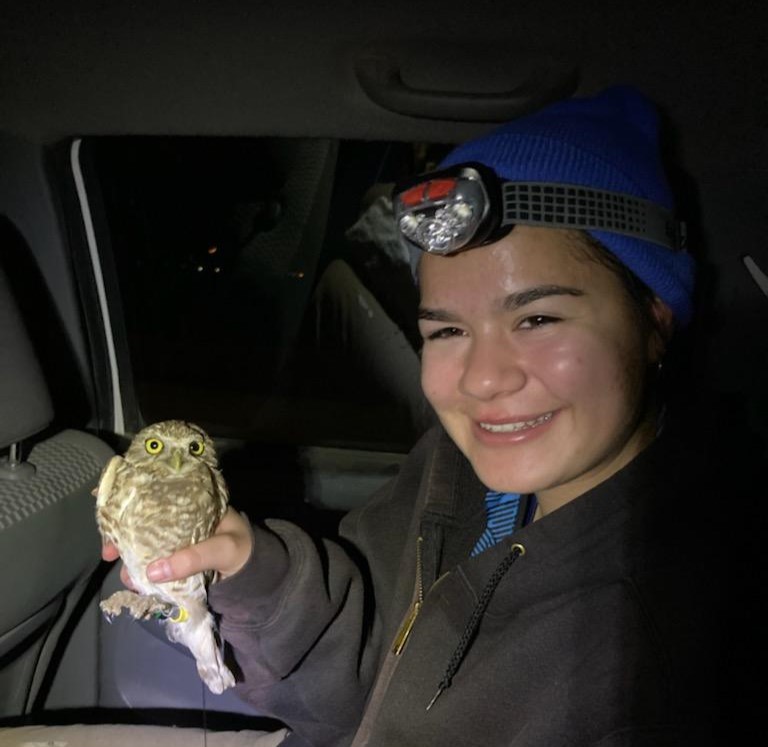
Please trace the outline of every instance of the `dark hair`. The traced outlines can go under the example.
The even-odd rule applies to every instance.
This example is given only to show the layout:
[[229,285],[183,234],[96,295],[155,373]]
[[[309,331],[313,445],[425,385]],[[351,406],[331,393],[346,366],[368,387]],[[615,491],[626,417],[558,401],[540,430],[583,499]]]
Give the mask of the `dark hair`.
[[579,230],[572,233],[578,250],[582,252],[587,258],[604,266],[617,277],[632,303],[640,321],[648,331],[654,331],[661,335],[664,340],[668,342],[665,330],[661,329],[656,316],[653,311],[653,306],[656,296],[652,289],[642,281],[607,248],[588,232]]
[[660,362],[648,371],[647,382],[649,386],[646,392],[648,406],[654,407],[658,411],[659,424],[665,420],[669,402],[680,399],[681,386],[684,378],[680,363],[681,352],[679,338],[672,344],[670,330],[663,329],[652,307],[657,297],[654,292],[600,242],[585,231],[572,231],[574,248],[580,255],[605,267],[617,277],[629,299],[639,322],[647,333],[657,333],[665,345],[663,370]]

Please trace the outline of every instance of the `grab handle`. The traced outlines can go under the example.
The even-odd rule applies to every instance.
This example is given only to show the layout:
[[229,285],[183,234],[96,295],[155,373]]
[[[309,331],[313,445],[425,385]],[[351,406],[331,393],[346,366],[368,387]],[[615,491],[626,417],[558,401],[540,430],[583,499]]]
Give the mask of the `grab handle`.
[[355,64],[355,71],[359,84],[372,101],[389,111],[419,118],[453,121],[478,122],[503,122],[533,111],[552,101],[568,96],[575,90],[578,78],[577,70],[570,68],[557,69],[551,64],[544,67],[540,73],[511,90],[497,93],[474,93],[419,89],[408,86],[403,80],[398,65],[386,56],[364,57]]

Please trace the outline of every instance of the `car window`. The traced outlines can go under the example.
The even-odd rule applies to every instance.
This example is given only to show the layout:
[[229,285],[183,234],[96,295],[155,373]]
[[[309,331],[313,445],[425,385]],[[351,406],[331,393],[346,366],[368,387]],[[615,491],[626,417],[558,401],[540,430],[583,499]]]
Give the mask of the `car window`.
[[175,417],[196,421],[217,435],[259,442],[407,451],[430,420],[418,382],[418,338],[415,327],[417,293],[407,256],[392,231],[389,189],[395,179],[433,165],[442,148],[411,144],[280,138],[144,138],[116,137],[85,140],[89,198],[96,209],[99,251],[107,283],[111,281],[110,313],[122,356],[123,396],[129,431],[149,422]]

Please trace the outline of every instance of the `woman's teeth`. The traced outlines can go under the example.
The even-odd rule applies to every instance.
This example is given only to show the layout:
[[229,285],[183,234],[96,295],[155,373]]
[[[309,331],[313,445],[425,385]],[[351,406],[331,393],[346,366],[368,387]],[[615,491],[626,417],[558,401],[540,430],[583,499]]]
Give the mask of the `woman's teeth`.
[[480,427],[488,431],[496,433],[507,433],[520,431],[540,425],[552,419],[554,413],[550,412],[531,420],[500,424],[480,423]]

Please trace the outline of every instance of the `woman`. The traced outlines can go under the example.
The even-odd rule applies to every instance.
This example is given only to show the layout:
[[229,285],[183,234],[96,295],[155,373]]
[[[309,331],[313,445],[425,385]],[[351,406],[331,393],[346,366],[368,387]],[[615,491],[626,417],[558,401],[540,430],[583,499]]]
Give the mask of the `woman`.
[[696,528],[692,500],[704,501],[705,489],[661,422],[654,387],[672,331],[691,318],[692,260],[681,249],[671,216],[671,197],[659,163],[656,115],[647,101],[631,89],[611,89],[596,97],[560,102],[455,149],[438,175],[425,175],[396,193],[399,226],[409,247],[424,251],[417,270],[421,293],[422,386],[441,423],[418,443],[395,480],[341,525],[342,541],[317,543],[296,526],[275,520],[254,528],[230,511],[213,538],[149,566],[152,580],[176,578],[205,568],[220,571],[209,597],[242,673],[241,694],[264,713],[284,720],[294,732],[285,744],[338,745],[703,745],[709,736],[702,688],[713,660],[703,580],[698,564],[706,527]]

